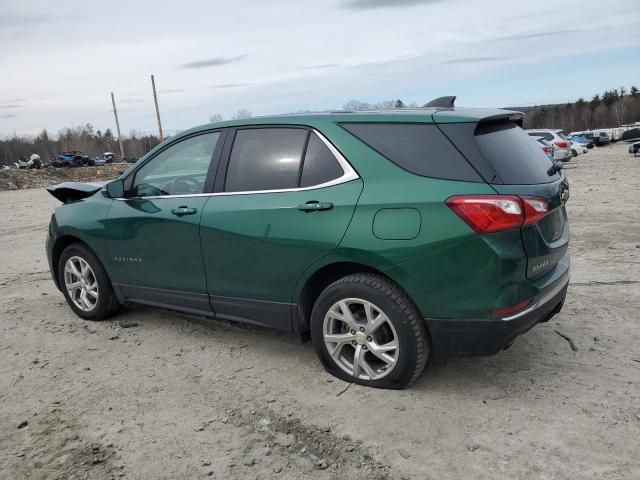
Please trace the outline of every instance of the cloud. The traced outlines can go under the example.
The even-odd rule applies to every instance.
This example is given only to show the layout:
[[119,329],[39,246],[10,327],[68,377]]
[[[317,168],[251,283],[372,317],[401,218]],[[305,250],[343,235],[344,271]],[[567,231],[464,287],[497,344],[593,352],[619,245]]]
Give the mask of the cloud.
[[240,87],[244,87],[253,85],[253,83],[229,83],[227,84],[222,84],[214,85],[210,86],[210,88],[215,89],[223,89]]
[[12,109],[19,108],[23,105],[19,104],[2,104],[4,105],[0,105],[0,109]]
[[17,115],[12,113],[8,114],[4,114],[0,115],[0,119],[5,118],[13,118],[17,117]]
[[507,41],[528,39],[545,37],[561,35],[578,31],[578,29],[565,29],[561,30],[542,32],[516,34],[495,38],[494,41]]
[[300,71],[303,70],[309,70],[324,69],[337,67],[341,66],[338,64],[333,63],[329,64],[312,65],[308,66],[302,66],[295,69]]
[[441,62],[441,64],[461,64],[482,63],[495,62],[499,61],[508,60],[508,57],[492,57],[488,56],[486,57],[477,57],[461,58],[453,59]]
[[43,24],[49,20],[48,15],[38,14],[27,14],[7,13],[3,13],[0,17],[0,30],[6,27],[13,28],[20,28],[22,27]]
[[395,8],[410,7],[422,5],[427,5],[441,2],[443,0],[344,0],[341,5],[344,8],[354,10],[364,10],[388,8]]
[[185,89],[180,88],[177,88],[173,89],[169,89],[161,90],[158,92],[164,94],[181,93],[185,91]]
[[237,56],[233,57],[215,57],[204,60],[190,62],[181,66],[183,68],[196,69],[224,65],[237,62],[242,60],[248,56],[247,54]]

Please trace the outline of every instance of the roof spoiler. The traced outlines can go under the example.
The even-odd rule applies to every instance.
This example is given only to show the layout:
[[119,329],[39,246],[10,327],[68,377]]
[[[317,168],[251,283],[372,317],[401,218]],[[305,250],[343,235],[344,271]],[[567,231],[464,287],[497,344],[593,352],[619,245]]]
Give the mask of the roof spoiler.
[[454,103],[456,99],[456,96],[443,96],[432,100],[425,104],[423,108],[435,107],[446,108],[452,108],[455,106]]

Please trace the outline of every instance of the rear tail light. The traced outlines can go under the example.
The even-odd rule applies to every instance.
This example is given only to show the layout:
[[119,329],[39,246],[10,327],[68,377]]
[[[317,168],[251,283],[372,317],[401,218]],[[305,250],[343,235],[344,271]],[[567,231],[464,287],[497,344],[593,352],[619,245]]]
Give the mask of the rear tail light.
[[487,234],[517,228],[537,222],[548,213],[548,201],[542,198],[534,197],[522,197],[507,195],[470,195],[468,196],[454,196],[447,199],[445,203],[450,208],[478,234]]
[[544,152],[548,154],[549,153],[551,153],[552,149],[552,147],[548,146],[544,146],[543,148]]
[[516,313],[520,311],[525,309],[531,303],[530,299],[519,303],[513,306],[499,309],[492,310],[492,314],[498,316],[505,316]]
[[566,141],[558,140],[553,143],[560,148],[566,148],[568,147],[568,143]]
[[541,219],[548,213],[549,209],[548,201],[543,198],[523,196],[525,197],[520,197],[524,208],[524,213],[525,217],[523,225],[529,225],[537,222]]

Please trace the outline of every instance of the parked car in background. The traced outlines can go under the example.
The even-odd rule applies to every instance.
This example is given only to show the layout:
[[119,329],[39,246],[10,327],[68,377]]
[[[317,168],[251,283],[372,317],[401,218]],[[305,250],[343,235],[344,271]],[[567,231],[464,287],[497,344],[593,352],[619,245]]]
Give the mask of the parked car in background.
[[115,158],[115,154],[111,152],[104,152],[102,155],[98,156],[94,159],[95,165],[103,165],[107,163],[111,163],[113,162]]
[[554,153],[555,147],[549,142],[542,137],[532,137],[534,136],[530,137],[535,140],[539,145],[548,157],[552,160],[554,160]]
[[603,131],[595,132],[594,130],[593,134],[598,136],[600,146],[606,145],[607,144],[611,142],[611,138],[607,132]]
[[382,388],[403,388],[416,380],[430,359],[495,354],[540,322],[547,322],[562,309],[570,276],[569,228],[565,204],[569,198],[569,186],[560,162],[552,162],[521,129],[522,113],[491,109],[426,108],[397,114],[383,111],[273,116],[215,123],[190,129],[159,145],[114,181],[104,185],[76,183],[48,187],[49,192],[64,203],[53,211],[45,245],[52,276],[72,311],[86,320],[102,320],[116,313],[123,301],[158,306],[216,319],[248,322],[310,337],[324,367],[344,381]]
[[39,155],[34,153],[29,156],[20,156],[17,162],[14,163],[13,166],[18,169],[41,169],[42,165],[41,159]]
[[584,135],[571,134],[566,137],[570,140],[570,141],[579,143],[585,145],[588,149],[592,149],[594,145],[594,143],[592,139],[588,138]]
[[570,141],[567,138],[562,130],[556,129],[528,129],[530,130],[525,130],[528,135],[535,137],[541,137],[554,145],[554,160],[565,161],[569,161],[572,157],[572,153]]
[[615,142],[622,139],[622,136],[625,130],[625,129],[617,127],[618,128],[610,128],[596,129],[592,131],[595,134],[599,135],[604,132],[608,138],[610,142]]
[[579,132],[571,132],[568,137],[579,136],[584,137],[592,142],[594,146],[600,146],[604,145],[610,142],[607,135],[601,137],[598,133],[590,131],[581,131]]
[[634,143],[629,146],[629,153],[635,154],[634,155],[634,156],[640,152],[640,141]]
[[54,166],[61,167],[67,166],[68,167],[73,167],[88,166],[95,165],[95,160],[91,159],[90,157],[79,151],[69,151],[61,153],[57,156],[55,161]]
[[625,142],[635,142],[639,140],[640,140],[640,128],[630,128],[624,132],[621,139]]
[[573,157],[577,157],[577,156],[588,152],[588,149],[586,145],[581,143],[572,141],[570,139],[571,145],[572,155]]

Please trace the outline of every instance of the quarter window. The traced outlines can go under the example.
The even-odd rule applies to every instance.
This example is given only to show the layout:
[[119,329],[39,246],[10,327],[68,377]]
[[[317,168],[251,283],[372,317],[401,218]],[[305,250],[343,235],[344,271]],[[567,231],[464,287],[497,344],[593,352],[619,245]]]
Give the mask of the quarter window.
[[340,177],[345,173],[333,154],[321,139],[315,134],[311,134],[306,151],[300,185],[302,187],[306,187],[323,184]]
[[185,139],[167,148],[143,166],[136,172],[133,187],[133,196],[156,196],[203,193],[209,167],[216,144],[220,136],[220,132],[213,132]]
[[230,157],[225,182],[225,191],[230,192],[287,189],[298,187],[301,160],[308,134],[307,129],[293,128],[255,128],[237,130]]
[[480,177],[467,161],[443,134],[436,125],[428,124],[376,123],[348,123],[341,126],[383,156],[400,167],[414,174],[435,178],[476,182],[481,181]]

